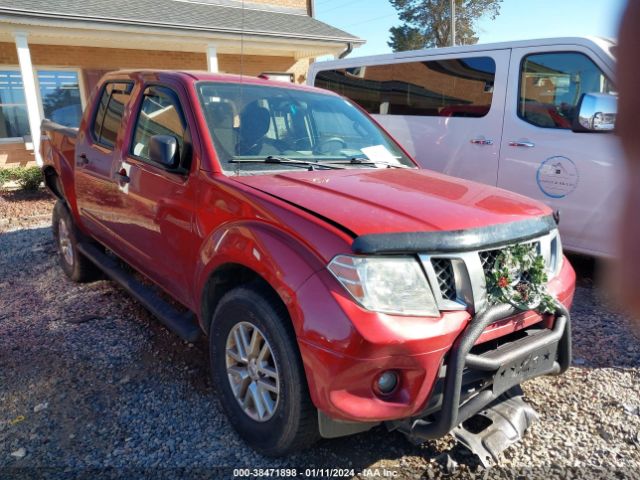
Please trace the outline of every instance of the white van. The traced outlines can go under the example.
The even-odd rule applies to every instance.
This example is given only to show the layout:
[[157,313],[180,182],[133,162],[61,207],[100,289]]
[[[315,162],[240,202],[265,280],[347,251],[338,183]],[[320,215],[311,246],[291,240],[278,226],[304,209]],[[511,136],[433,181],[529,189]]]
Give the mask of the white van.
[[423,167],[511,190],[544,201],[560,214],[564,245],[567,250],[598,256],[614,255],[614,233],[624,165],[621,149],[613,133],[617,104],[615,84],[615,43],[601,38],[559,38],[423,50],[314,63],[309,73],[307,83],[345,95],[373,115],[407,150]]

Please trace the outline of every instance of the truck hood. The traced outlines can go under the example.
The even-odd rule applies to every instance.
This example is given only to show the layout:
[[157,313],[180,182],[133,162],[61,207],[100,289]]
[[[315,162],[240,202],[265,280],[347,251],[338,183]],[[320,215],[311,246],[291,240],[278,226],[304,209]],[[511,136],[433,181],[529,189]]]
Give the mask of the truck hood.
[[404,169],[384,169],[374,170],[347,169],[232,177],[237,181],[325,218],[358,236],[372,234],[462,230],[529,219],[551,214],[551,210],[543,204],[523,196],[494,187],[443,175],[426,170]]

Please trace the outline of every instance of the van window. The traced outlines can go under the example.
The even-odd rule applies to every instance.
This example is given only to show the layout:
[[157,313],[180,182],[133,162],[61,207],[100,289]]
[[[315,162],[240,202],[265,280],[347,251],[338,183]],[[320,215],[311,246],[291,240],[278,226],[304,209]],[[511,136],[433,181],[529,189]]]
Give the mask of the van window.
[[95,141],[100,144],[109,148],[114,147],[124,111],[124,107],[129,100],[131,91],[133,84],[126,82],[109,82],[103,88],[99,105],[97,109],[93,124],[92,132]]
[[520,86],[518,109],[519,117],[531,124],[545,128],[570,129],[577,112],[577,106],[582,95],[586,93],[615,93],[614,86],[601,70],[586,55],[576,52],[559,52],[555,53],[532,54],[524,58],[521,65]]
[[131,153],[136,156],[145,160],[150,160],[149,151],[149,139],[155,135],[167,135],[175,137],[178,143],[178,154],[182,155],[184,151],[184,140],[186,124],[177,96],[173,91],[165,87],[153,86],[145,90],[134,132],[134,140],[131,147]]
[[317,73],[314,86],[331,90],[353,100],[370,113],[377,114],[458,117],[484,117],[489,111],[491,106],[496,67],[495,61],[490,56],[420,62],[407,62],[385,65],[375,65],[323,71]]

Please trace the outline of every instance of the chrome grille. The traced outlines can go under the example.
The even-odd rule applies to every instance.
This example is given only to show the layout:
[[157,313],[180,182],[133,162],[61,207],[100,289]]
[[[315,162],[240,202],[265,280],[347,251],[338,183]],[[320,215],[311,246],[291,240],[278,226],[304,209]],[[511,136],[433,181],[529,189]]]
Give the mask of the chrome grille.
[[449,300],[456,300],[456,294],[455,279],[451,260],[443,258],[434,258],[431,260],[435,272],[442,297]]
[[[494,265],[497,258],[503,249],[493,249],[495,250],[480,251],[479,254],[485,276],[488,276]],[[540,242],[534,242],[530,244],[532,248],[535,248],[536,252],[540,253]]]
[[[436,301],[441,311],[454,310],[463,310],[470,307],[476,312],[480,311],[485,307],[487,299],[486,289],[488,276],[493,267],[498,256],[507,246],[483,251],[472,250],[453,254],[445,256],[441,254],[435,255],[421,254],[420,257],[433,290]],[[552,236],[548,235],[528,244],[547,259],[550,255]],[[527,280],[526,271],[523,275],[523,279]]]
[[479,252],[479,254],[485,276],[487,276],[492,269],[494,265],[497,258],[501,251],[501,249],[497,249],[495,250],[491,250]]

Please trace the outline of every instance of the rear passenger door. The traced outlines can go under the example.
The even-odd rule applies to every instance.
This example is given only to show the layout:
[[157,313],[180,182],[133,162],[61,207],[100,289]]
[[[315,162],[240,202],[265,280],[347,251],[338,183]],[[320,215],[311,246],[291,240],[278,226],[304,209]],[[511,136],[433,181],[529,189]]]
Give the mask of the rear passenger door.
[[121,207],[118,189],[114,179],[114,169],[119,159],[119,135],[124,111],[130,99],[134,83],[127,81],[108,81],[103,86],[88,124],[79,130],[86,133],[79,138],[76,149],[75,183],[77,203],[81,220],[93,233],[99,239],[112,246],[114,242],[114,229]]
[[493,185],[497,184],[497,179],[509,56],[509,49],[453,55],[432,55],[427,57],[403,58],[388,64],[363,66],[318,72],[315,83],[318,87],[331,89],[354,100],[375,117],[423,167],[452,175]]
[[624,168],[623,159],[616,135],[609,133],[576,133],[571,129],[581,96],[586,93],[616,93],[612,81],[613,73],[606,64],[589,49],[578,44],[513,49],[510,86],[507,102],[499,179],[499,186],[543,201],[561,213],[560,227],[564,246],[571,250],[600,255],[614,253],[610,234],[615,228],[621,184],[620,175]]
[[[124,209],[116,227],[121,242],[127,249],[121,254],[127,261],[167,290],[188,306],[191,281],[188,277],[188,267],[194,264],[194,240],[193,229],[196,181],[191,165],[194,151],[187,118],[186,102],[180,102],[179,85],[153,85],[145,87],[132,112],[129,122],[130,127],[116,174],[119,185],[119,193]],[[150,160],[149,141],[153,135],[169,135],[177,138],[180,161],[176,168],[169,169]]]

